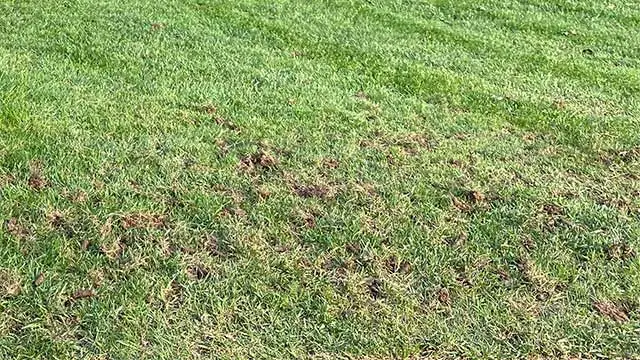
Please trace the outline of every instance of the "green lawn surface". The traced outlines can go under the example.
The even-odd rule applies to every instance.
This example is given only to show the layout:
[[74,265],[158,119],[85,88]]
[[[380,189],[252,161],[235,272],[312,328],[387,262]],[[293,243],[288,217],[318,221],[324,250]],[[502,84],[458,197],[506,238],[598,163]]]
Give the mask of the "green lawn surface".
[[640,87],[640,2],[621,0],[33,0],[0,0],[0,359],[337,359],[379,359],[640,357]]

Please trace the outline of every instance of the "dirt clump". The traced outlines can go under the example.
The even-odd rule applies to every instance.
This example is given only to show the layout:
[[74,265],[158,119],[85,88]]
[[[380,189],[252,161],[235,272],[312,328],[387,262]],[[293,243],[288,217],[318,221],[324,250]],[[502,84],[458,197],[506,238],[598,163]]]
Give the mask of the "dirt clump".
[[377,278],[374,278],[367,281],[367,288],[371,297],[375,300],[380,299],[383,295],[383,285],[382,280]]
[[438,297],[439,302],[443,304],[443,305],[450,306],[451,304],[451,296],[449,290],[445,287],[444,287],[439,290],[437,295]]
[[167,26],[163,23],[152,23],[151,26],[151,30],[156,30],[154,31],[160,30],[166,27]]
[[165,215],[152,213],[138,212],[134,213],[128,214],[122,217],[120,223],[121,227],[125,230],[134,229],[159,229],[165,227],[167,224],[167,218]]
[[37,191],[43,190],[44,189],[49,186],[48,182],[44,177],[41,171],[39,170],[32,170],[32,171],[29,176],[28,182],[28,186],[33,189]]
[[467,192],[467,198],[470,203],[477,204],[486,201],[486,196],[482,193],[478,191],[474,190]]
[[93,289],[82,289],[77,291],[72,294],[71,299],[75,301],[76,300],[91,298],[97,296],[97,292]]
[[119,259],[124,253],[127,247],[124,243],[119,240],[116,240],[109,243],[102,244],[100,247],[100,252],[108,258],[108,259],[113,260]]
[[36,288],[37,287],[43,284],[45,280],[45,275],[42,271],[41,274],[40,272],[34,281],[33,284]]
[[167,288],[163,292],[162,297],[165,305],[174,308],[179,308],[184,302],[185,298],[184,293],[185,289],[184,286],[175,280],[172,280]]
[[208,278],[210,274],[210,270],[204,266],[203,265],[195,264],[197,265],[192,265],[188,267],[187,271],[189,275],[192,279],[195,279],[200,280]]
[[252,154],[245,157],[241,160],[241,167],[249,171],[255,170],[259,168],[266,169],[274,169],[279,163],[277,159],[271,154],[263,150],[260,150]]
[[315,198],[324,199],[331,196],[333,190],[328,186],[315,184],[317,185],[294,185],[294,192],[299,196],[303,198]]
[[608,301],[595,301],[593,304],[594,309],[598,311],[597,312],[606,317],[617,322],[621,323],[629,321],[629,315],[625,309],[619,306],[612,302]]
[[13,236],[17,238],[23,238],[29,235],[29,231],[14,217],[12,217],[5,222],[5,227],[7,232]]
[[542,208],[544,212],[548,215],[553,216],[559,216],[564,215],[564,211],[560,206],[553,204],[544,204]]
[[360,244],[356,243],[347,243],[345,247],[348,253],[352,254],[350,255],[360,256],[362,253],[362,248]]
[[618,242],[610,245],[606,247],[606,252],[609,260],[618,260],[625,261],[634,259],[637,255],[635,249],[631,247],[632,246],[625,242]]
[[408,261],[404,260],[400,260],[395,256],[391,256],[385,261],[387,269],[392,273],[398,273],[407,274],[411,272],[411,265]]
[[21,294],[22,290],[22,281],[18,274],[7,269],[0,269],[0,299],[5,298],[9,298],[17,296]]
[[331,158],[326,158],[322,160],[322,164],[325,169],[336,169],[338,168],[340,164],[338,160]]

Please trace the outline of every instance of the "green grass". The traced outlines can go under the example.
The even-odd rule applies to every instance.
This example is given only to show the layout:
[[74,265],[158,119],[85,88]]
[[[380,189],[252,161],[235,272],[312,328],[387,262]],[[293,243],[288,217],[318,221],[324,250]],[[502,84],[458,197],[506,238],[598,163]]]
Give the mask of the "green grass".
[[184,359],[189,358],[470,358],[587,356],[640,357],[640,124],[640,7],[632,1],[558,0],[272,0],[73,0],[0,0],[0,303],[0,358]]

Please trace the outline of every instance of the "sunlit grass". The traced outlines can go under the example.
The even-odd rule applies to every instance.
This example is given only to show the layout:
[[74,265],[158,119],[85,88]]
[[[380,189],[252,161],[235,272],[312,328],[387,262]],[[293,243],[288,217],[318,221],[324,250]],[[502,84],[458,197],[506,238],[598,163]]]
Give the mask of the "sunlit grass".
[[640,8],[628,1],[355,1],[170,1],[0,1],[0,209],[4,225],[0,234],[0,358],[203,358],[470,357],[639,356],[640,262],[637,257],[640,235],[640,49]]

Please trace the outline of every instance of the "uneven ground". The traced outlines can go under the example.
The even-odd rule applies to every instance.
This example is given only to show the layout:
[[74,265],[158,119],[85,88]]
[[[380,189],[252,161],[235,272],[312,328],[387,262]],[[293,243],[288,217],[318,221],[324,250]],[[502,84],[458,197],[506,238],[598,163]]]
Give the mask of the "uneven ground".
[[640,57],[640,5],[633,1],[559,0],[241,0],[0,0],[0,358],[97,358],[112,359],[408,357],[412,358],[606,356],[638,357],[640,350]]

